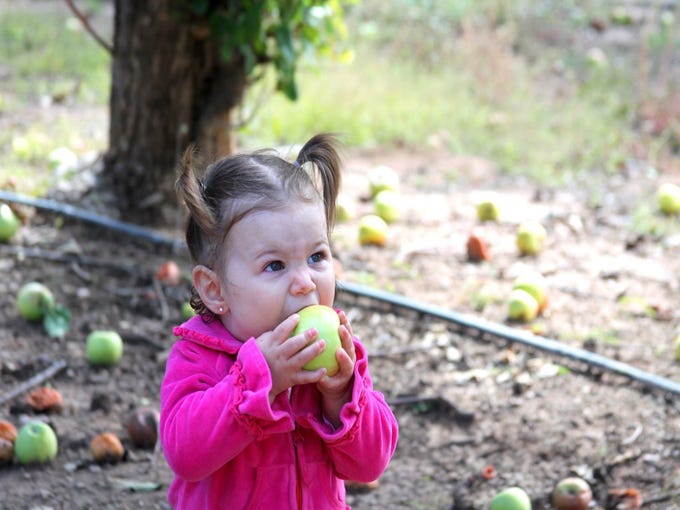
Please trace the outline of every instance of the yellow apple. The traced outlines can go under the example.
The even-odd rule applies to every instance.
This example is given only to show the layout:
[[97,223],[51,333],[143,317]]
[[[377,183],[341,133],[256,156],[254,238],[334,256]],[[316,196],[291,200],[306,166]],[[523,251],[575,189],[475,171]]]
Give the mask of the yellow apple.
[[300,321],[290,336],[298,335],[309,329],[314,328],[318,333],[316,342],[322,338],[325,342],[325,349],[303,367],[307,370],[315,370],[325,366],[328,375],[335,375],[339,369],[335,355],[337,350],[341,347],[341,343],[338,330],[340,323],[338,315],[336,311],[328,306],[320,305],[311,305],[299,311]]
[[536,255],[541,249],[547,235],[545,229],[541,223],[533,221],[528,221],[519,225],[516,236],[516,240],[517,246],[521,254],[526,255]]
[[371,197],[377,195],[380,191],[387,190],[397,191],[399,187],[399,176],[392,168],[385,165],[381,165],[372,169],[368,175]]
[[658,206],[662,213],[669,216],[680,213],[680,186],[670,183],[665,183],[660,185],[657,191],[657,196]]
[[498,206],[494,198],[489,196],[478,202],[476,206],[477,216],[479,220],[483,222],[492,221],[497,221],[500,216],[500,211]]
[[401,214],[401,198],[397,192],[390,190],[383,190],[378,192],[373,199],[374,210],[377,215],[382,218],[385,222],[390,223],[398,220]]
[[386,222],[380,217],[376,215],[370,214],[362,217],[359,223],[359,241],[361,245],[374,245],[383,246],[387,243],[388,226]]
[[522,322],[530,322],[535,319],[538,313],[539,305],[532,295],[521,289],[515,289],[510,292],[508,300],[508,317],[510,320]]
[[538,304],[539,308],[539,313],[544,310],[547,305],[547,288],[545,279],[542,274],[536,271],[531,271],[519,275],[515,280],[513,284],[513,289],[521,289],[532,295]]

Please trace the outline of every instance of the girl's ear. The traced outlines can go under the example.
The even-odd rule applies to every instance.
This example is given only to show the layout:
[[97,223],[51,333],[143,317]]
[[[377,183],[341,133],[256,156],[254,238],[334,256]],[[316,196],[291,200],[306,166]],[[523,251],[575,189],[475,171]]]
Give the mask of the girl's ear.
[[194,267],[192,274],[194,286],[204,305],[212,312],[216,315],[222,315],[228,310],[227,303],[222,291],[222,282],[215,272],[203,265],[198,265]]

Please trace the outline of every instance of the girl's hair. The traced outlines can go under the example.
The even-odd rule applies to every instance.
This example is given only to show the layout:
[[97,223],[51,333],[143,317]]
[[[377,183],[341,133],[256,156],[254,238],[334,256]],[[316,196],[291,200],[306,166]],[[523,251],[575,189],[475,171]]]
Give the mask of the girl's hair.
[[[224,258],[222,251],[225,239],[233,226],[251,212],[277,209],[296,201],[311,203],[318,201],[323,203],[329,236],[335,220],[335,204],[340,186],[340,168],[339,145],[337,137],[324,132],[313,137],[301,148],[295,161],[291,163],[280,157],[271,150],[266,149],[247,154],[241,154],[224,157],[208,167],[203,178],[198,177],[194,168],[195,152],[192,147],[186,150],[182,159],[176,188],[179,199],[186,204],[189,214],[186,236],[186,241],[194,263],[203,265],[214,270]],[[191,303],[195,311],[204,316],[210,313],[194,290]]]

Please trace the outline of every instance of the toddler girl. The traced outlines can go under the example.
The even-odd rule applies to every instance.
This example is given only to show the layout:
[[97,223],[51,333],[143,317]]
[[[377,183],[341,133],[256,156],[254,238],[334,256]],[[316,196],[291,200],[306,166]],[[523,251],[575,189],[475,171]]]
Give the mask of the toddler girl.
[[194,174],[190,152],[185,156],[176,188],[190,213],[185,237],[195,266],[193,272],[195,317],[173,330],[179,338],[171,350],[162,387],[160,431],[163,450],[175,476],[167,497],[174,508],[203,510],[214,509],[346,509],[344,479],[370,483],[382,474],[395,450],[398,433],[396,420],[381,394],[373,390],[364,347],[353,334],[347,316],[339,310],[341,347],[336,354],[340,371],[330,377],[324,368],[312,371],[301,368],[325,348],[313,328],[289,338],[299,320],[298,311],[311,304],[334,305],[335,279],[329,239],[340,182],[340,164],[335,137],[323,133],[306,142],[293,164],[268,151],[226,157],[211,165],[202,179]]

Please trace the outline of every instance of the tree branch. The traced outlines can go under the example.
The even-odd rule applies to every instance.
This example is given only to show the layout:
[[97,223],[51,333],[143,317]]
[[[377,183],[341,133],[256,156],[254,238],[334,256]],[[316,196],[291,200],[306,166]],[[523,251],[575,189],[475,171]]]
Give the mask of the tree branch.
[[113,46],[105,41],[92,27],[87,19],[81,11],[77,8],[72,0],[64,0],[67,5],[73,14],[79,19],[83,26],[86,30],[109,54],[113,54]]

